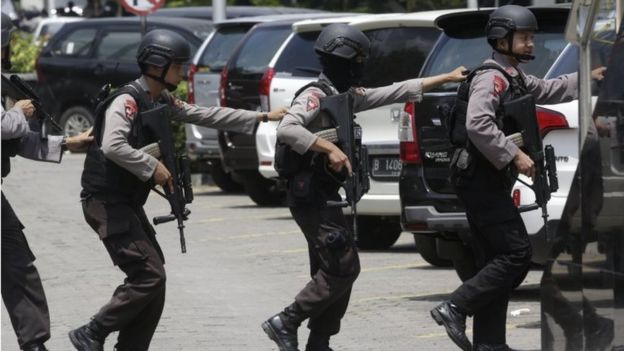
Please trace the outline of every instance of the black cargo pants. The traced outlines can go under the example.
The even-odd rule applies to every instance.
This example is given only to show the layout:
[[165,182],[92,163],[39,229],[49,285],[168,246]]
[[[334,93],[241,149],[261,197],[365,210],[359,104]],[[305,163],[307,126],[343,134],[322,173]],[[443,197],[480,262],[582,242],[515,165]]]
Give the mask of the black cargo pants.
[[124,282],[116,288],[110,301],[101,308],[93,318],[108,331],[119,331],[117,350],[147,351],[163,310],[165,301],[165,284],[166,278],[163,255],[155,236],[155,232],[141,206],[133,206],[123,203],[108,203],[92,197],[83,200],[83,210],[86,221],[99,235],[112,260],[126,275]]
[[28,344],[39,342],[43,343],[50,338],[50,320],[47,302],[39,274],[33,262],[36,258],[31,251],[23,231],[23,226],[2,192],[1,199],[1,287],[2,297],[18,340],[20,348]]
[[[311,279],[294,299],[304,314],[309,317],[308,328],[320,334],[329,335],[336,335],[340,329],[340,323],[347,309],[353,284],[360,272],[360,265],[358,253],[347,226],[345,218],[340,208],[329,208],[321,206],[297,206],[289,208],[293,217],[303,232],[307,241],[309,254]],[[341,235],[346,239],[342,245],[334,241],[337,235]]]
[[507,307],[511,293],[525,278],[531,264],[531,247],[527,232],[521,217],[511,198],[509,179],[485,160],[477,157],[475,166],[470,173],[460,176],[456,186],[457,195],[465,205],[467,217],[471,230],[471,243],[478,271],[451,294],[450,300],[473,316],[473,343],[497,345],[506,343],[505,333]]

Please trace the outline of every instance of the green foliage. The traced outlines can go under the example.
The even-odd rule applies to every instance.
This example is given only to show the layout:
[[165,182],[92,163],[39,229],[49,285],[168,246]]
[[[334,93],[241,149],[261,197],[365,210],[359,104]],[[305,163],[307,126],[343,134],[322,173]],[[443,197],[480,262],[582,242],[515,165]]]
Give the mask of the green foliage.
[[33,44],[32,39],[32,34],[19,31],[14,33],[11,40],[11,62],[12,64],[11,71],[17,73],[29,73],[34,71],[35,63],[41,49],[40,45]]
[[[185,133],[185,123],[178,121],[172,121],[172,131],[174,136],[175,148],[177,150],[184,149],[186,140]],[[188,97],[188,81],[181,81],[178,86],[174,93],[177,98],[183,101],[186,101]]]

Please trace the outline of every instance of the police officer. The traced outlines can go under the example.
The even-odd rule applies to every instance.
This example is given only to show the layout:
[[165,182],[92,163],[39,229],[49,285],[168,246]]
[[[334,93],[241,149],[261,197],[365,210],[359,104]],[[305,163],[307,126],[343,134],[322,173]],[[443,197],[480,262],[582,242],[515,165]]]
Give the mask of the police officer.
[[351,165],[347,156],[338,146],[313,133],[332,127],[331,117],[319,111],[320,101],[326,96],[350,91],[354,96],[354,111],[361,111],[392,103],[422,100],[422,92],[445,82],[455,82],[465,79],[462,66],[450,73],[428,78],[408,80],[384,87],[372,89],[352,88],[360,79],[363,73],[363,65],[369,51],[370,41],[360,30],[345,24],[333,24],[322,30],[313,48],[320,57],[323,71],[317,84],[304,89],[295,99],[277,130],[277,138],[309,161],[315,154],[314,161],[305,163],[288,181],[288,203],[292,215],[304,234],[308,244],[312,280],[295,297],[294,302],[262,324],[263,329],[282,351],[298,351],[297,328],[305,319],[309,319],[310,334],[306,347],[306,351],[329,351],[329,337],[339,332],[341,320],[346,311],[353,283],[361,270],[357,251],[341,209],[325,206],[328,200],[340,200],[339,187],[326,170],[328,164],[332,171],[338,173],[344,168],[351,174]]
[[[456,187],[457,194],[466,207],[467,218],[470,225],[476,264],[480,270],[452,293],[449,299],[431,310],[431,315],[438,324],[445,326],[448,336],[463,350],[509,350],[505,337],[506,312],[511,291],[523,281],[531,264],[531,247],[527,232],[519,213],[512,200],[510,193],[516,171],[528,176],[534,176],[534,161],[512,142],[508,141],[497,125],[503,103],[530,93],[540,105],[569,101],[577,97],[577,73],[565,75],[549,80],[542,80],[523,72],[518,65],[533,59],[534,33],[538,28],[536,18],[530,10],[517,5],[507,5],[499,8],[491,14],[486,28],[487,40],[494,50],[493,55],[484,63],[498,65],[504,73],[496,69],[487,69],[478,71],[471,82],[466,125],[472,162],[466,171],[459,172]],[[468,314],[473,316],[473,335],[474,349],[465,334],[465,321]],[[604,69],[598,69],[593,72],[598,77]]]
[[[1,199],[1,283],[2,297],[18,340],[21,350],[38,351],[47,350],[43,343],[50,338],[50,322],[48,306],[39,274],[34,264],[35,257],[30,249],[23,231],[24,227],[10,205],[2,192]],[[62,151],[66,148],[75,151],[91,140],[87,133],[74,137],[52,136],[42,139],[40,133],[30,130],[28,120],[35,115],[35,108],[30,100],[20,100],[15,102],[12,107],[5,111],[5,100],[11,98],[3,95],[1,119],[2,180],[10,173],[10,159],[17,155],[36,160],[61,163]],[[2,12],[1,19],[2,70],[8,70],[10,66],[10,38],[14,28],[8,15]]]
[[286,110],[279,110],[267,113],[216,107],[204,107],[188,104],[173,97],[169,92],[174,90],[183,77],[183,67],[190,58],[190,47],[184,38],[175,32],[164,30],[153,30],[144,36],[138,48],[137,59],[143,75],[120,90],[105,111],[103,120],[96,118],[94,129],[95,143],[88,149],[81,181],[83,189],[81,194],[85,219],[102,241],[112,260],[126,275],[126,279],[114,292],[110,301],[102,307],[87,324],[70,332],[70,340],[76,349],[84,351],[102,350],[105,339],[110,332],[119,331],[116,351],[143,351],[148,349],[162,312],[165,300],[165,279],[164,258],[153,229],[143,209],[152,183],[170,187],[172,179],[171,173],[159,160],[140,150],[144,146],[154,142],[141,122],[142,112],[157,106],[168,105],[174,119],[210,127],[252,133],[258,121],[280,120]]

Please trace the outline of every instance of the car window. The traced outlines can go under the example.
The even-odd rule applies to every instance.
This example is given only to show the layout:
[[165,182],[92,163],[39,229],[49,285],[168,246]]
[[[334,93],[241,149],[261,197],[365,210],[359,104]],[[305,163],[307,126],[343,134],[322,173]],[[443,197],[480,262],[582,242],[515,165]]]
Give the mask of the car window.
[[72,32],[64,38],[55,43],[51,51],[53,55],[64,56],[83,57],[88,55],[91,45],[95,40],[95,38],[98,30],[90,28],[83,29],[78,29]]
[[368,87],[377,87],[389,85],[395,82],[417,77],[428,54],[440,34],[439,30],[434,28],[412,27],[404,27],[400,28],[388,28],[366,31],[365,33],[371,41],[371,50],[365,65],[362,85]]
[[141,33],[137,32],[132,32],[112,31],[104,34],[96,51],[96,58],[108,60],[111,59],[123,61],[135,61],[137,49],[141,39]]
[[320,32],[306,32],[302,33],[296,33],[287,44],[277,61],[274,68],[277,75],[286,76],[311,77],[317,77],[322,70],[318,56],[314,51],[313,46]]
[[[466,67],[472,69],[478,66],[486,59],[490,56],[493,51],[484,37],[476,37],[460,39],[451,38],[443,34],[422,72],[421,76],[432,76],[448,72],[461,65]],[[565,39],[562,33],[542,32],[536,32],[534,39],[535,46],[534,53],[536,58],[528,63],[522,65],[522,69],[527,73],[541,78],[545,75],[566,45]],[[438,90],[449,91],[456,89],[457,84],[450,83],[442,85]]]
[[249,28],[247,27],[227,27],[217,30],[205,48],[198,63],[198,66],[209,68],[211,72],[220,72],[225,65],[236,47]]
[[230,74],[253,75],[262,75],[272,57],[291,31],[290,26],[259,28],[254,30],[250,34],[234,61]]

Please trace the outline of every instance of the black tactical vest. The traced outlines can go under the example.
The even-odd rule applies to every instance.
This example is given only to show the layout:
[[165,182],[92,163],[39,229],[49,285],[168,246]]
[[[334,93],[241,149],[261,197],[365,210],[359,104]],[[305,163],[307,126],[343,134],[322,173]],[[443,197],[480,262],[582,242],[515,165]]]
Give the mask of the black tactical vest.
[[[310,167],[313,156],[313,152],[308,152],[302,155],[296,152],[287,144],[278,140],[277,139],[275,150],[276,149],[274,167],[280,177],[287,179],[293,176],[302,170],[302,169]],[[297,91],[293,99],[293,103],[302,92],[311,87],[315,87],[324,92],[326,96],[334,95],[334,93],[329,82],[322,80],[317,80],[319,81],[312,82],[304,86]]]
[[144,182],[130,172],[105,157],[100,147],[102,141],[103,125],[106,109],[115,98],[123,94],[130,94],[136,102],[139,110],[131,123],[131,128],[128,138],[128,144],[134,148],[138,149],[144,146],[157,141],[156,137],[145,128],[142,123],[142,112],[150,108],[149,98],[137,82],[131,82],[130,84],[118,89],[97,106],[93,132],[94,141],[88,148],[81,180],[82,190],[81,197],[92,195],[97,196],[111,202],[120,201],[140,205],[144,204],[151,188],[150,182]]

